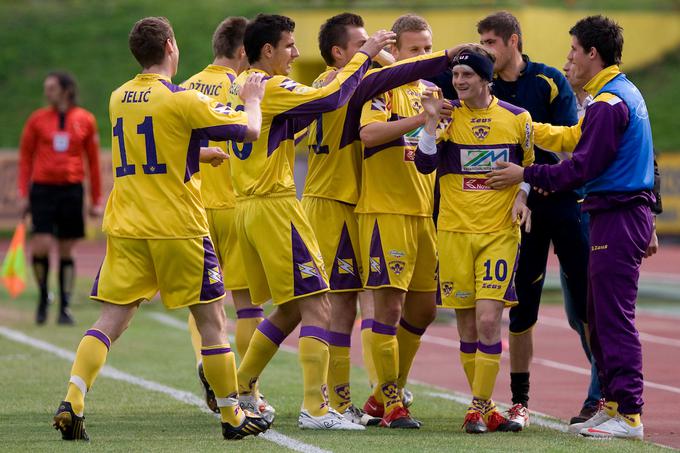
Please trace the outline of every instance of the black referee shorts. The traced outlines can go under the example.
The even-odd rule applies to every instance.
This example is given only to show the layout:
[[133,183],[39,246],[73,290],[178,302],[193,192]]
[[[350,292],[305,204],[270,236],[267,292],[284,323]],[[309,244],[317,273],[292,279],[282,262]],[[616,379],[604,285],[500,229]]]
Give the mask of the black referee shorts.
[[83,184],[55,185],[34,183],[31,187],[29,196],[30,200],[30,209],[32,220],[32,233],[42,233],[51,234],[60,239],[76,239],[84,237],[83,190]]
[[509,313],[511,334],[519,334],[525,332],[536,324],[545,276],[548,256],[552,242],[563,272],[566,276],[567,285],[580,321],[586,322],[587,286],[587,272],[589,252],[588,233],[581,223],[581,208],[575,193],[558,193],[545,196],[532,192],[528,204],[531,210],[531,233],[522,232],[521,245],[515,281],[518,303]]

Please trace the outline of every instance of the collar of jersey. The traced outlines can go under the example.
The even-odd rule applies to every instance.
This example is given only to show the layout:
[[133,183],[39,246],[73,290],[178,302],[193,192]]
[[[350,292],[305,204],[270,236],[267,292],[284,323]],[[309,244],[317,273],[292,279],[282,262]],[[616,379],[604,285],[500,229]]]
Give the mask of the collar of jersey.
[[139,73],[135,78],[135,79],[140,80],[155,80],[162,79],[171,82],[171,79],[168,77],[160,74],[154,73]]
[[476,112],[480,112],[489,110],[496,106],[498,103],[498,99],[497,97],[492,95],[492,100],[488,107],[484,108],[477,108],[479,109],[472,108],[463,101],[462,100],[460,101],[468,110]]
[[234,75],[235,76],[237,75],[235,71],[232,68],[224,66],[211,64],[205,68],[205,71],[220,73],[229,73]]
[[620,73],[619,65],[612,65],[605,68],[600,71],[584,86],[584,90],[590,94],[591,96],[595,96],[605,85]]

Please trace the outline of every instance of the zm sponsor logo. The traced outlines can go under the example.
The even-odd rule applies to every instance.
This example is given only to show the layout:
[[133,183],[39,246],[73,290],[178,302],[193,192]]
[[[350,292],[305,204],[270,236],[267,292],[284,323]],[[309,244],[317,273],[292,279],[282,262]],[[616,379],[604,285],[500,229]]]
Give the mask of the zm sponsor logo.
[[389,251],[389,255],[390,255],[396,258],[400,258],[406,255],[406,253],[405,252],[393,249]]
[[492,170],[496,162],[509,162],[509,148],[486,149],[484,148],[464,148],[460,149],[461,157],[462,172],[487,172]]
[[453,291],[453,282],[447,281],[445,282],[441,282],[441,288],[442,294],[446,297],[450,296]]
[[352,259],[347,259],[337,258],[337,259],[336,263],[338,268],[338,272],[341,274],[348,274],[355,275],[354,268],[354,264]]
[[591,251],[607,250],[608,248],[608,244],[603,244],[605,245],[592,245],[591,247]]
[[486,181],[488,181],[488,178],[476,178],[464,177],[462,181],[462,187],[464,191],[482,191],[493,190],[492,188],[486,185]]
[[392,272],[397,275],[400,275],[403,270],[404,270],[405,266],[405,262],[396,260],[389,262],[389,267]]
[[370,271],[376,273],[381,273],[381,261],[380,257],[370,257]]
[[302,278],[319,277],[319,274],[317,269],[313,262],[314,261],[310,261],[305,263],[298,263],[298,269],[301,274]]
[[479,141],[483,141],[488,135],[490,131],[490,127],[485,125],[480,125],[476,126],[473,126],[472,129],[473,134]]
[[222,283],[223,282],[222,277],[222,275],[219,269],[219,267],[215,266],[215,267],[207,269],[208,278],[210,284]]

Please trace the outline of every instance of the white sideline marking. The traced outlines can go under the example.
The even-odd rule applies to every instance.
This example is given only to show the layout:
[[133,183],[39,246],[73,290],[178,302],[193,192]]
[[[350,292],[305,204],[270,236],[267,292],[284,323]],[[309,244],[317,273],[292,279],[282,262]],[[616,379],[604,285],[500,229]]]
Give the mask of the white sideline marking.
[[[582,375],[590,376],[591,372],[590,368],[585,368],[571,365],[543,358],[534,357],[532,362],[540,365],[551,368]],[[451,339],[424,334],[421,338],[423,342],[428,343],[435,344],[446,347],[457,349],[459,348],[459,342]],[[652,388],[673,393],[680,394],[680,388],[668,385],[652,382],[648,380],[644,380],[644,384],[645,388]],[[503,353],[502,359],[507,359],[507,353]]]
[[[680,347],[680,340],[639,332],[639,338],[644,341],[667,346]],[[572,330],[567,321],[563,319],[547,316],[540,316],[540,323],[556,327]]]
[[[176,400],[187,404],[196,406],[203,412],[216,415],[205,406],[204,400],[192,393],[167,386],[160,383],[135,376],[106,365],[102,368],[100,375],[141,387],[145,389],[165,394]],[[24,344],[50,353],[71,362],[75,359],[75,353],[58,347],[52,344],[29,336],[19,331],[0,326],[0,335],[18,343]],[[332,452],[302,442],[270,429],[259,436],[267,440],[289,449],[303,453],[330,453]],[[175,327],[182,323],[173,318],[176,323]]]

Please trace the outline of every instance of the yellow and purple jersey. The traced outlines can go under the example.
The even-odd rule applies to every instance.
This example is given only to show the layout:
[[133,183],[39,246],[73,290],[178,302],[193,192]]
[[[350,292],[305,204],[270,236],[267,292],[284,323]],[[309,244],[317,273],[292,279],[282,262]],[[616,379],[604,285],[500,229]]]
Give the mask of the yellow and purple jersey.
[[[209,164],[200,164],[201,195],[205,209],[226,209],[235,207],[235,197],[231,180],[230,159],[226,159],[219,167],[214,167]],[[233,80],[238,76],[232,68],[211,64],[181,84],[184,88],[197,90],[223,104],[227,103],[227,96]],[[227,141],[216,142],[204,140],[202,146],[218,147],[228,153]]]
[[494,97],[490,105],[483,109],[473,109],[467,106],[464,101],[454,101],[452,120],[438,139],[437,154],[430,157],[418,150],[417,164],[419,169],[431,172],[436,166],[440,180],[441,199],[438,230],[471,233],[488,233],[512,227],[514,221],[511,217],[512,207],[519,188],[518,184],[502,190],[495,190],[486,185],[487,175],[499,161],[512,162],[526,167],[532,164],[534,159],[531,116],[527,111]]
[[170,79],[157,74],[139,74],[113,92],[110,99],[109,111],[112,127],[112,156],[114,185],[108,200],[103,221],[103,229],[109,236],[150,239],[171,238],[190,238],[208,235],[208,225],[200,193],[199,181],[192,177],[199,169],[199,153],[202,140],[243,140],[247,129],[247,114],[232,109],[195,90],[187,90],[171,83]]
[[[365,53],[359,51],[331,83],[319,88],[306,86],[282,75],[266,76],[265,94],[261,104],[263,118],[260,138],[252,143],[246,144],[230,143],[232,178],[237,198],[244,197],[279,195],[295,195],[295,186],[293,177],[294,151],[296,134],[309,125],[319,114],[337,109],[346,104],[369,67],[371,61]],[[261,71],[257,69],[251,69],[239,75],[233,83],[229,96],[230,105],[240,111],[244,103],[238,96],[241,87],[250,73]]]
[[[427,217],[432,216],[433,206],[434,174],[425,175],[419,172],[414,164],[414,160],[418,142],[423,131],[422,125],[395,140],[375,147],[364,147],[363,157],[361,191],[356,211],[361,214],[370,213],[398,214]],[[394,121],[418,115],[422,112],[421,95],[427,86],[435,86],[429,82],[419,81],[401,86],[375,97],[364,104],[361,117],[361,128],[373,123]]]
[[[361,182],[362,146],[358,133],[361,109],[366,102],[379,94],[415,80],[443,72],[448,67],[450,60],[444,50],[434,53],[403,60],[392,65],[368,71],[348,103],[339,109],[318,115],[309,128],[308,145],[309,150],[308,169],[303,196],[331,199],[354,205],[358,202]],[[321,87],[329,74],[336,69],[329,66],[315,81],[313,86]]]

